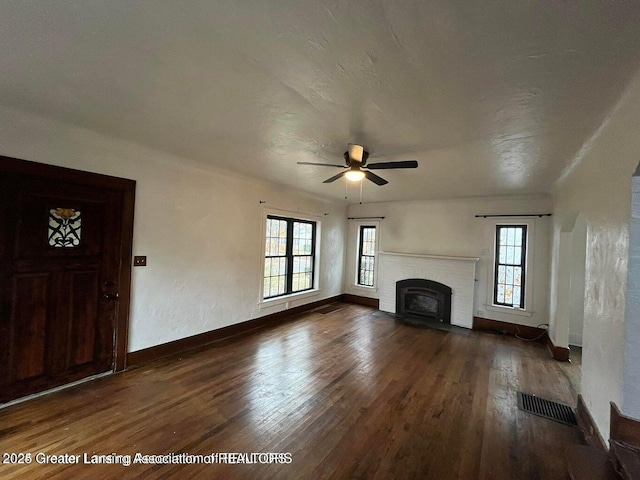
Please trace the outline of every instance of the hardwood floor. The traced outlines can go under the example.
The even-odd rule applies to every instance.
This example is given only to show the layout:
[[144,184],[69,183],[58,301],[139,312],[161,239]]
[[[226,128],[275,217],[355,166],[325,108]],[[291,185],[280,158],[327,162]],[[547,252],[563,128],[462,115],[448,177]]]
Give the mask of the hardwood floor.
[[[401,325],[385,314],[365,306],[345,304],[342,309],[327,314],[307,313],[286,324],[215,344],[205,349],[156,361],[137,368],[0,410],[0,452],[31,453],[32,464],[0,465],[0,478],[204,478],[299,479],[303,478],[420,479],[567,479],[564,446],[581,443],[576,429],[517,410],[516,392],[520,390],[575,406],[580,365],[552,361],[545,346],[475,331],[469,336]],[[206,455],[218,452],[290,453],[291,463],[241,464],[70,464],[36,463],[35,455],[40,452],[47,455],[86,455],[158,455],[177,454]]]

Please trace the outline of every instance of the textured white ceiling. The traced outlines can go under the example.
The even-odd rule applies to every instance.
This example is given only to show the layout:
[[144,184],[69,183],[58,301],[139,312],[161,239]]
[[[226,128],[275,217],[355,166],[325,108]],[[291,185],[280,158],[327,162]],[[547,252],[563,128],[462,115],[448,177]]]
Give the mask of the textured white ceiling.
[[[421,164],[417,170],[376,171],[391,183],[381,187],[365,181],[363,194],[366,201],[380,201],[546,192],[587,139],[596,130],[640,64],[640,3],[635,1],[512,1],[473,2],[468,0],[264,1],[124,1],[62,0],[40,2],[26,1],[3,2],[0,8],[0,104],[41,114],[207,163],[337,199],[344,198],[345,182],[321,183],[339,169],[295,165],[297,161],[340,163],[348,142],[363,143],[371,153],[370,162],[415,159]],[[355,201],[358,188],[352,187],[349,194]]]

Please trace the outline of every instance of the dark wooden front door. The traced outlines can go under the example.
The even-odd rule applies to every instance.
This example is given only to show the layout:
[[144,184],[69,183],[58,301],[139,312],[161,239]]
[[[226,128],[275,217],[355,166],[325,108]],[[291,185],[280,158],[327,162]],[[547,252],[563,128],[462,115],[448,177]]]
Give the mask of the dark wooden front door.
[[5,171],[0,171],[0,403],[114,369],[118,317],[122,276],[122,252],[124,194],[121,190],[60,177],[56,178]]

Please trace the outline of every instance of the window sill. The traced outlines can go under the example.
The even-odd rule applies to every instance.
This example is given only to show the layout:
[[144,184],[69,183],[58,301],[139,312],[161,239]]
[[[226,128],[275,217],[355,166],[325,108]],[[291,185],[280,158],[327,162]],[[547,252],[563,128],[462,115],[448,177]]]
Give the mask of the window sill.
[[486,305],[486,309],[490,311],[497,312],[505,314],[510,314],[529,317],[534,316],[532,311],[525,310],[515,307],[502,306],[494,305]]
[[316,296],[322,291],[319,289],[313,289],[287,295],[265,300],[261,300],[258,304],[260,309],[267,308],[284,304],[294,300],[304,299],[310,297]]
[[364,290],[365,291],[377,291],[377,286],[369,286],[354,284],[353,285],[352,283],[351,288]]

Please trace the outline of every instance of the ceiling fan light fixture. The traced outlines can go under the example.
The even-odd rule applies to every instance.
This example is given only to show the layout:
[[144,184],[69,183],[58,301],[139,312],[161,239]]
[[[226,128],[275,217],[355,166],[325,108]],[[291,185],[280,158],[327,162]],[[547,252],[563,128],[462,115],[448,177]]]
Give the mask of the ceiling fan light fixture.
[[346,178],[350,181],[355,182],[361,181],[365,176],[364,172],[360,170],[348,170],[345,174]]

